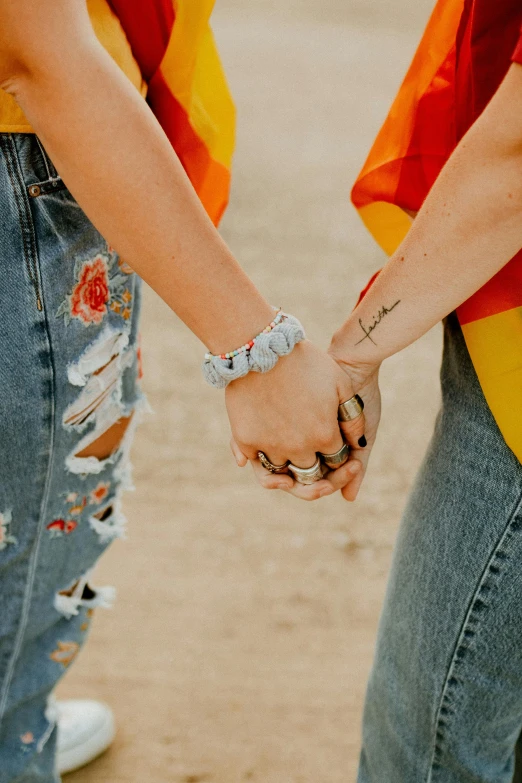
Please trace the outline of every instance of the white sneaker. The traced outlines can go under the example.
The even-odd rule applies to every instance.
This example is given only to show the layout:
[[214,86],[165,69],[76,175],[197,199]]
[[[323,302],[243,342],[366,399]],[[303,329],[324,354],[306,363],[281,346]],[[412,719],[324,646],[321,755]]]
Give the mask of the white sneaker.
[[110,708],[104,703],[92,700],[67,700],[55,702],[58,713],[57,758],[58,773],[63,774],[75,770],[87,764],[103,753],[112,744],[115,734],[114,716]]

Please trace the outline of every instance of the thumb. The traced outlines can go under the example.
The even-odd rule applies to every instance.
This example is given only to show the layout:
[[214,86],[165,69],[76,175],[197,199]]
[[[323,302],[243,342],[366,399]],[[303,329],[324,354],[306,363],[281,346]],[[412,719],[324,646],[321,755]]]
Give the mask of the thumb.
[[[348,421],[339,421],[339,425],[346,441],[353,449],[360,449],[366,447],[365,430],[365,417],[362,411],[357,417]],[[350,382],[345,379],[339,385],[338,391],[339,393],[339,404],[350,400],[354,395],[353,387]]]

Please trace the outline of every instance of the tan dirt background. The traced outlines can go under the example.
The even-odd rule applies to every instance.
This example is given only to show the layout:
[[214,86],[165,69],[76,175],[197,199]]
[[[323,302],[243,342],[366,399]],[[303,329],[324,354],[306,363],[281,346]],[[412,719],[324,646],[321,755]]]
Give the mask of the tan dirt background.
[[[364,489],[356,505],[347,505],[338,495],[312,505],[256,488],[249,470],[239,471],[228,451],[228,428],[221,394],[203,386],[199,370],[202,347],[153,293],[146,291],[143,319],[144,383],[156,415],[148,417],[137,436],[134,452],[136,493],[126,495],[129,541],[116,543],[98,568],[97,584],[116,584],[119,597],[114,611],[97,611],[91,641],[61,688],[61,695],[99,697],[113,705],[120,730],[114,746],[104,757],[67,779],[71,783],[241,783],[347,783],[355,781],[363,698],[393,544],[404,501],[429,437],[438,404],[439,328],[383,366],[384,419]],[[238,108],[238,140],[232,200],[221,230],[236,254],[269,299],[302,317],[310,337],[326,347],[329,335],[353,305],[358,291],[384,259],[348,202],[349,189],[409,62],[431,7],[428,0],[259,0],[218,0],[213,24]]]

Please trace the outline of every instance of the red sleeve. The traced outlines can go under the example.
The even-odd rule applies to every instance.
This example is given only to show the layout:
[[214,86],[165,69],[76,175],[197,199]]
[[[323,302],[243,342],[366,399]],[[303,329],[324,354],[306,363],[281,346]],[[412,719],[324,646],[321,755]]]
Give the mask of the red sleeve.
[[371,278],[364,289],[361,291],[355,307],[357,307],[364,297],[373,284],[377,278],[381,271],[382,270],[378,270]]
[[522,64],[522,29],[521,29],[516,47],[512,56],[512,61],[517,63]]

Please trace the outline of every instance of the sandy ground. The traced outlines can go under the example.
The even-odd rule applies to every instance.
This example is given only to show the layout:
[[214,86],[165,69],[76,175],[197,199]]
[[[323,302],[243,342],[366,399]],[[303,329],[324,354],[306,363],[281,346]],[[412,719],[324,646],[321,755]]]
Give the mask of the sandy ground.
[[[228,452],[228,428],[220,394],[203,386],[198,366],[201,347],[156,296],[146,292],[143,324],[146,388],[155,413],[141,427],[134,450],[136,492],[126,496],[129,541],[116,543],[99,567],[96,583],[117,585],[119,597],[115,610],[98,612],[89,646],[61,688],[61,695],[101,697],[113,705],[119,725],[118,739],[108,755],[68,778],[71,783],[238,783],[245,780],[267,783],[347,783],[355,780],[363,696],[394,539],[407,492],[427,443],[438,404],[439,329],[383,367],[384,416],[380,435],[361,500],[349,506],[338,495],[313,505],[256,488],[249,472],[238,470]],[[383,259],[347,201],[349,188],[404,72],[429,11],[430,0],[257,0],[220,0],[213,23],[239,110],[238,141],[232,202],[221,229],[237,255],[270,300],[301,316],[311,337],[326,347],[329,334],[353,305],[357,292]]]

